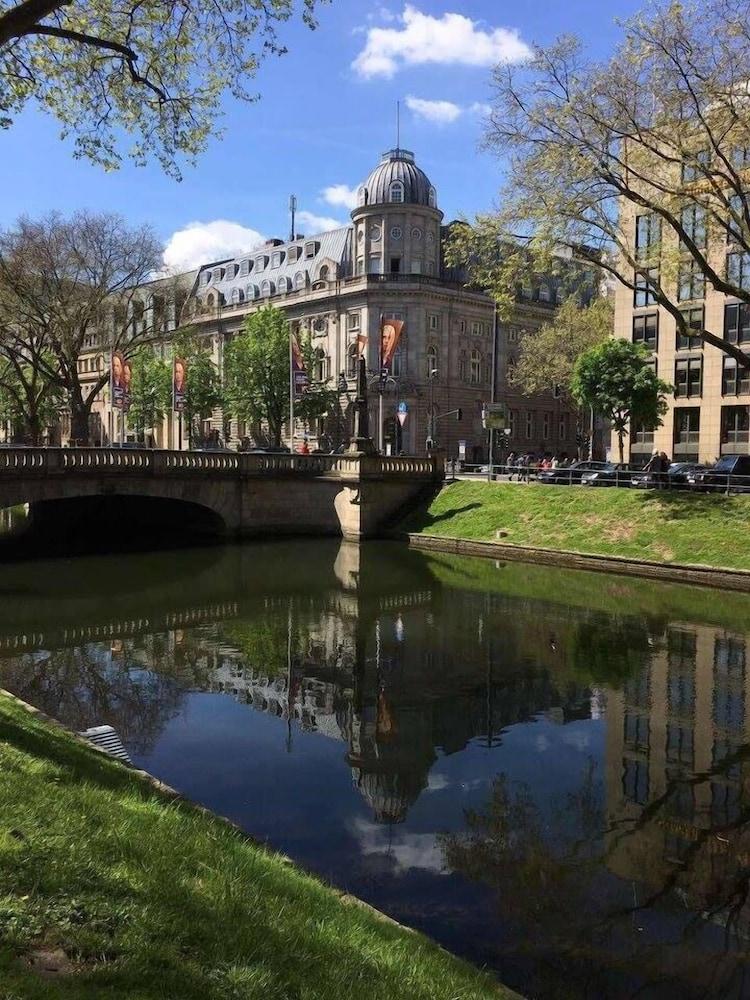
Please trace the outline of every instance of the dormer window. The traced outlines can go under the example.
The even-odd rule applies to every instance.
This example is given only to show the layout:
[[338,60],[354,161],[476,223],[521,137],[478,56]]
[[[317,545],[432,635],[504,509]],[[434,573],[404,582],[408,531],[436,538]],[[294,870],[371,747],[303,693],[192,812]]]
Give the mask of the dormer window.
[[272,286],[270,281],[264,280],[261,285],[261,297],[269,297],[272,293]]
[[249,274],[251,263],[247,258],[241,262],[240,268],[240,272],[241,276],[245,276]]
[[278,283],[278,291],[281,293],[286,293],[289,289],[289,283],[287,277],[280,277]]
[[214,282],[218,282],[222,280],[224,276],[224,270],[221,268],[216,268],[213,273],[213,278]]
[[295,274],[294,279],[294,289],[299,290],[304,289],[306,281],[305,278],[305,272],[300,271]]
[[248,300],[252,300],[258,297],[259,291],[257,285],[253,284],[248,284],[246,287],[246,297]]
[[307,259],[314,258],[316,253],[316,245],[314,241],[305,243],[304,251],[305,257]]
[[400,181],[394,181],[390,184],[389,193],[389,201],[393,203],[404,203],[404,184]]
[[255,258],[255,270],[260,271],[264,270],[266,261],[265,257],[261,255]]
[[231,300],[233,305],[239,305],[243,300],[243,295],[242,290],[238,288],[233,288],[231,295]]
[[287,259],[288,263],[294,263],[299,259],[300,255],[300,246],[294,246],[290,247],[287,253]]
[[211,280],[211,270],[206,270],[208,271],[203,272],[202,279],[202,284],[206,285],[210,284]]
[[271,263],[272,268],[276,268],[280,266],[282,262],[282,251],[276,251],[272,254]]

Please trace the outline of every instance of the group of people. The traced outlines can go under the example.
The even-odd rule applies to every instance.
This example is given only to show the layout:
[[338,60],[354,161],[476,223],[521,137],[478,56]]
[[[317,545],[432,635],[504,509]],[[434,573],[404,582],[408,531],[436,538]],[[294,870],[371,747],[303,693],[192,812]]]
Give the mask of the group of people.
[[519,482],[528,481],[531,476],[545,470],[567,467],[570,463],[567,453],[563,452],[559,456],[550,454],[538,455],[531,453],[522,453],[516,454],[512,451],[507,457],[505,464],[509,475],[509,481],[513,480],[515,474]]

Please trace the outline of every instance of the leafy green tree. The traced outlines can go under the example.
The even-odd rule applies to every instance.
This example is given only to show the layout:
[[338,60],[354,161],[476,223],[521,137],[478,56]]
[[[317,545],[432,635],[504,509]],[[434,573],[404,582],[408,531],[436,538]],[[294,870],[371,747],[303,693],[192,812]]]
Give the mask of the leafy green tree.
[[[611,56],[600,62],[589,57],[578,39],[568,36],[537,49],[525,66],[498,66],[494,74],[494,97],[484,143],[503,163],[504,179],[497,213],[481,216],[474,227],[456,226],[450,259],[464,263],[474,281],[510,299],[528,269],[544,273],[565,251],[651,300],[670,314],[679,335],[696,335],[749,368],[750,354],[728,341],[708,310],[700,330],[694,329],[684,301],[702,297],[705,284],[748,304],[750,290],[742,260],[750,251],[750,186],[748,182],[750,123],[747,80],[750,61],[750,23],[747,0],[704,0],[699,4],[661,0],[621,25],[622,38]],[[504,241],[517,247],[497,260],[496,247]],[[639,216],[641,239],[636,242],[636,220]]]
[[572,395],[580,405],[590,407],[610,421],[618,436],[619,462],[624,460],[624,439],[629,423],[651,429],[660,425],[662,416],[667,410],[666,397],[672,387],[660,380],[649,363],[647,354],[642,347],[620,339],[612,339],[584,353],[575,363],[571,385]]
[[509,376],[509,382],[529,395],[547,391],[557,385],[569,394],[575,364],[578,358],[589,349],[606,341],[612,333],[613,309],[610,301],[604,298],[596,299],[588,307],[582,308],[576,296],[570,296],[563,303],[552,320],[535,331],[526,332],[521,339],[515,365]]
[[[224,358],[225,390],[228,411],[242,420],[267,424],[270,439],[275,446],[280,446],[284,423],[289,419],[290,367],[290,333],[289,324],[280,310],[271,305],[248,316],[243,329],[226,347]],[[327,385],[311,383],[307,390],[295,405],[295,416],[307,421],[323,415],[339,404],[337,393]],[[308,373],[314,372],[314,351],[308,338],[299,346]]]
[[173,344],[174,356],[183,358],[186,363],[186,381],[184,414],[187,424],[190,447],[200,436],[200,423],[211,418],[215,410],[223,405],[225,397],[223,392],[220,373],[213,359],[210,346],[204,342],[189,328],[180,332],[175,338]]
[[43,444],[45,429],[58,421],[63,398],[60,388],[43,377],[38,370],[28,364],[14,364],[0,355],[0,422],[8,421],[22,439],[35,446]]
[[[140,165],[154,156],[168,173],[179,177],[178,158],[194,159],[211,138],[221,134],[222,104],[227,91],[235,99],[250,101],[258,99],[247,88],[267,53],[283,54],[277,31],[299,9],[295,0],[127,0],[114,4],[107,0],[11,0],[0,5],[0,127],[7,127],[32,99],[61,122],[63,137],[74,136],[75,154],[111,169],[120,164],[122,132],[135,138],[127,152]],[[303,20],[313,28],[316,0],[301,0]]]
[[131,404],[128,413],[129,422],[135,427],[140,438],[143,438],[146,429],[151,429],[162,420],[170,408],[172,387],[172,373],[170,364],[155,355],[151,347],[142,347],[132,358]]

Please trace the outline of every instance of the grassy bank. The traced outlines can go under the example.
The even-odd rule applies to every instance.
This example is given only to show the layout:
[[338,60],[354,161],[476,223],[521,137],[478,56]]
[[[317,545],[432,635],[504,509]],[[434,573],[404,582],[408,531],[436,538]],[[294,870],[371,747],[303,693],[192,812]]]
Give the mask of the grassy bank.
[[664,563],[685,563],[727,568],[750,569],[750,497],[659,492],[609,488],[558,487],[460,481],[446,485],[426,511],[416,513],[403,525],[407,530],[448,537],[494,541],[498,529],[507,533],[504,543],[568,550],[582,553],[633,557]]
[[427,941],[340,897],[282,857],[263,850],[214,817],[164,798],[151,784],[32,715],[0,693],[0,996],[28,1000],[93,1000],[99,998],[234,1000],[306,1000],[360,996],[385,1000],[471,1000],[500,995],[492,981]]

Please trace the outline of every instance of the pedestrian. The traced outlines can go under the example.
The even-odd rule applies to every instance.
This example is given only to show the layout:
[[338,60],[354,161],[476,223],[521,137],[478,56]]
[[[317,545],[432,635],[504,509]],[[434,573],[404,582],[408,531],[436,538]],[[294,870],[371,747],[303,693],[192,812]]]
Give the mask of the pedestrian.
[[512,481],[513,475],[513,470],[516,460],[515,452],[511,451],[507,457],[506,462],[506,468],[509,474],[509,481]]
[[310,455],[310,450],[309,446],[308,439],[305,437],[300,448],[300,455]]

